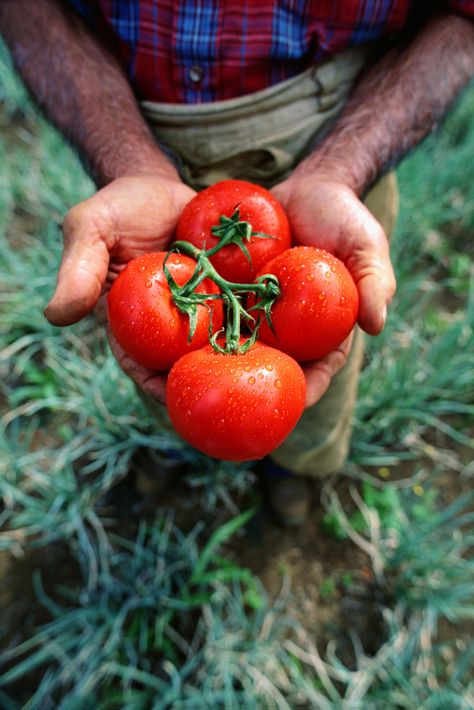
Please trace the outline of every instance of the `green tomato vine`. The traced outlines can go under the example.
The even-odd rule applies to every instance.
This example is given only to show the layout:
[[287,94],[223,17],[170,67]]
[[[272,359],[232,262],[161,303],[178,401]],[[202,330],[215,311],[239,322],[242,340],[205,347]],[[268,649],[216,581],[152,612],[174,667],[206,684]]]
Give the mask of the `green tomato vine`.
[[[223,278],[209,260],[216,252],[230,244],[237,244],[251,264],[251,256],[245,244],[251,237],[268,238],[276,238],[263,233],[254,232],[250,223],[241,220],[239,211],[237,206],[232,217],[220,216],[219,224],[212,228],[213,234],[219,238],[219,243],[209,250],[201,250],[186,241],[177,241],[169,251],[163,263],[163,269],[176,307],[188,316],[190,325],[188,341],[192,340],[196,327],[198,305],[204,305],[210,309],[209,300],[222,299],[226,310],[226,328],[212,334],[212,317],[210,322],[209,337],[210,343],[217,352],[228,354],[243,354],[253,346],[257,339],[262,311],[271,328],[270,312],[273,304],[281,292],[277,277],[272,274],[261,275],[253,284],[234,283]],[[174,253],[180,253],[191,257],[197,262],[193,276],[185,285],[179,286],[174,280],[166,264],[167,260]],[[220,294],[195,293],[195,288],[207,278],[211,279],[221,290]],[[258,304],[247,310],[243,307],[242,302],[250,292],[258,296]],[[242,322],[252,331],[248,339],[243,339],[241,335]],[[256,319],[249,311],[259,308],[259,314]],[[222,339],[224,334],[224,346],[217,341]]]

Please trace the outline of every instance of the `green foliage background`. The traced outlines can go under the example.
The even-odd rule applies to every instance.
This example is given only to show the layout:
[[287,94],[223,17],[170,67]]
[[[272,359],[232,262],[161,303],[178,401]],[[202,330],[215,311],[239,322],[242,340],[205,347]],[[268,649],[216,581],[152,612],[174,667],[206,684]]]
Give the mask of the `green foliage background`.
[[[0,363],[2,416],[0,434],[0,549],[5,565],[33,550],[64,548],[75,571],[66,587],[45,589],[33,567],[28,573],[44,611],[41,622],[12,633],[6,608],[0,621],[4,640],[0,653],[0,706],[7,708],[294,708],[469,708],[473,706],[472,647],[465,639],[466,620],[474,618],[472,561],[467,553],[472,543],[472,500],[465,492],[472,477],[474,400],[472,263],[474,215],[474,182],[472,178],[474,88],[468,89],[438,134],[431,137],[400,167],[401,213],[392,251],[400,287],[384,334],[369,341],[348,471],[353,484],[343,503],[332,480],[322,488],[326,514],[321,535],[334,535],[334,545],[354,544],[365,552],[372,577],[362,594],[378,590],[381,600],[377,608],[384,630],[376,653],[368,653],[362,640],[345,628],[351,652],[340,653],[335,642],[322,646],[291,615],[288,595],[271,601],[256,577],[225,554],[226,546],[248,523],[258,507],[251,468],[215,463],[158,431],[114,361],[94,318],[62,331],[48,324],[41,313],[53,289],[60,252],[60,224],[67,209],[90,194],[94,187],[61,137],[34,111],[3,50],[0,55]],[[179,447],[193,470],[186,484],[199,494],[201,523],[184,531],[168,510],[145,516],[110,517],[109,495],[126,474],[131,457],[140,446]],[[359,594],[347,576],[344,595]],[[451,633],[438,635],[447,620]]]

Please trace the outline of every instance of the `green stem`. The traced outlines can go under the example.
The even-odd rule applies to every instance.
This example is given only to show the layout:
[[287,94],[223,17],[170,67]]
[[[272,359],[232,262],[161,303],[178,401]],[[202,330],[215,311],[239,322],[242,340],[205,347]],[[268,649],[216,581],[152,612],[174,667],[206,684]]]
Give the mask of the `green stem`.
[[[204,252],[188,242],[182,241],[175,242],[164,261],[163,268],[171,290],[173,300],[176,306],[190,317],[190,334],[194,333],[195,328],[197,304],[202,303],[206,300],[207,294],[196,294],[194,289],[207,278],[213,281],[219,288],[221,292],[220,297],[225,301],[228,314],[224,348],[216,342],[217,334],[209,339],[216,352],[229,353],[242,353],[247,351],[256,340],[260,322],[260,318],[256,319],[244,309],[237,294],[241,295],[251,293],[258,295],[268,320],[271,306],[280,294],[279,284],[277,278],[271,274],[260,277],[257,283],[249,284],[235,283],[224,279],[210,262],[209,258],[225,245],[225,240],[221,240],[217,246]],[[181,287],[176,284],[167,267],[166,262],[171,254],[177,252],[189,256],[197,262],[195,272],[189,281]],[[255,321],[252,335],[240,346],[241,318],[248,322]],[[210,294],[208,298],[216,298]]]

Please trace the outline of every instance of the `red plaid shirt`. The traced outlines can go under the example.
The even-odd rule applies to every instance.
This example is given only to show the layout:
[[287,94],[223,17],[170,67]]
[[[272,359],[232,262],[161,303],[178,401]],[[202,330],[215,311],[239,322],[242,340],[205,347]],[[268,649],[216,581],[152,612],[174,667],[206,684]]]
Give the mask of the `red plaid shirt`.
[[[282,0],[273,2],[261,0],[76,0],[66,0],[99,31],[113,36],[119,53],[126,66],[137,96],[142,99],[173,103],[197,103],[227,99],[262,89],[302,72],[312,64],[351,46],[371,43],[394,35],[406,25],[410,18],[410,13],[417,3],[407,0]],[[433,10],[441,6],[474,18],[474,0],[442,0],[430,4]]]

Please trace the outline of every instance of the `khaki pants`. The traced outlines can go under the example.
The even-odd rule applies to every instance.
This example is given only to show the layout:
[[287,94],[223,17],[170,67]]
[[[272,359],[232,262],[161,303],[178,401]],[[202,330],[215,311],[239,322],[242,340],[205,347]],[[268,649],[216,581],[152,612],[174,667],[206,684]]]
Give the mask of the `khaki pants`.
[[[351,49],[322,64],[280,84],[244,97],[209,104],[177,105],[143,102],[142,109],[159,142],[176,163],[184,180],[198,190],[225,178],[244,179],[270,187],[283,180],[305,156],[328,129],[342,108],[366,57],[365,49]],[[349,446],[352,419],[363,356],[363,336],[357,329],[351,352],[346,364],[333,379],[328,391],[316,405],[306,410],[295,428],[283,444],[271,455],[277,464],[302,475],[319,476],[337,471],[344,465]],[[366,198],[366,204],[389,236],[394,226],[398,205],[398,195],[395,175],[383,177]],[[149,400],[148,404],[162,428],[172,429],[163,406]]]

